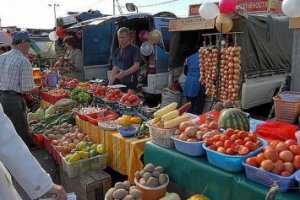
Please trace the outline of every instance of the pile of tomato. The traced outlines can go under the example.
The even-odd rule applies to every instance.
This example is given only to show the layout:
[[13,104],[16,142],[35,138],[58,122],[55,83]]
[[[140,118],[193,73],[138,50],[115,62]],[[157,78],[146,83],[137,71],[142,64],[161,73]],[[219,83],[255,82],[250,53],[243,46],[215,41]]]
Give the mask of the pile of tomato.
[[105,86],[99,86],[99,85],[95,87],[93,91],[94,92],[94,96],[103,97],[105,97],[107,89],[107,87]]
[[79,83],[79,80],[77,79],[67,78],[63,78],[60,82],[60,86],[64,88],[72,89],[77,87]]
[[254,157],[251,157],[246,160],[246,163],[252,166],[260,168],[266,171],[267,171],[283,176],[289,176],[293,174],[296,170],[300,169],[300,145],[297,145],[297,144],[296,140],[288,140],[284,142],[280,141],[273,141],[265,148],[263,152]]
[[121,100],[120,98],[120,103],[126,106],[130,106],[129,107],[133,106],[137,106],[139,105],[141,100],[140,99],[137,95],[136,96],[132,90],[128,90],[128,92],[122,96]]
[[56,97],[64,97],[69,96],[69,92],[63,89],[53,89],[55,90],[51,90],[47,93],[50,95]]
[[121,91],[122,90],[116,89],[111,89],[107,90],[105,95],[105,99],[109,101],[116,102],[120,100],[122,98],[123,94]]
[[215,135],[211,137],[206,138],[204,141],[206,145],[207,145],[209,149],[222,153],[230,155],[245,155],[252,151],[254,151],[260,147],[261,146],[261,142],[257,137],[255,134],[244,131],[235,130],[229,129],[227,129],[224,134]]

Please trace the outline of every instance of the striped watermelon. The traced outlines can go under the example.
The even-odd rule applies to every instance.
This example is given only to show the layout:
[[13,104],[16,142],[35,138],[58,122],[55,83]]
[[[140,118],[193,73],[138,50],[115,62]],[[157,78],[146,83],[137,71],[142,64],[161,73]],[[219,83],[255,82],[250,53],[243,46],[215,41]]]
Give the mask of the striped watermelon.
[[243,113],[240,109],[234,108],[230,108],[222,111],[220,116],[219,119],[218,124],[219,128],[228,129],[226,128],[231,128],[236,130],[240,130],[249,131],[250,127],[250,123],[248,118],[245,113]]

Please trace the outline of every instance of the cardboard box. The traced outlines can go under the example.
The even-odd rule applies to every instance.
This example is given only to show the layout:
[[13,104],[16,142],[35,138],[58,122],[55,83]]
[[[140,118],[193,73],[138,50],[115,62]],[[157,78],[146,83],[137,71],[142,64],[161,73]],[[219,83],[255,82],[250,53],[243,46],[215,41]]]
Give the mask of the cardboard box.
[[61,182],[67,192],[73,192],[77,195],[77,199],[80,200],[103,200],[107,191],[111,188],[111,176],[107,173],[101,170],[97,171],[88,172],[77,177],[71,178],[69,178],[67,174],[62,171],[64,170],[60,169]]

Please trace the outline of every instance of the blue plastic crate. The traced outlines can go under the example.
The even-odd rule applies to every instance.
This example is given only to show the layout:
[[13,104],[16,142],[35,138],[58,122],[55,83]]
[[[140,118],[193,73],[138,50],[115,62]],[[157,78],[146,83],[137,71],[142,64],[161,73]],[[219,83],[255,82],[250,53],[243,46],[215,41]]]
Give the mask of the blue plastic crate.
[[286,192],[289,188],[294,186],[295,184],[295,175],[298,175],[300,179],[300,170],[299,170],[292,175],[288,177],[280,176],[276,174],[269,172],[263,170],[255,167],[251,166],[244,162],[243,164],[245,168],[246,176],[249,179],[257,183],[264,185],[268,187],[271,187],[273,183],[277,182],[276,183],[279,187],[281,192]]
[[260,147],[254,151],[251,152],[246,155],[242,156],[234,155],[229,155],[218,152],[210,149],[204,144],[203,143],[203,148],[206,150],[208,161],[211,164],[226,171],[233,172],[239,172],[243,170],[243,166],[242,163],[248,158],[257,155],[267,144],[267,142],[265,140],[259,139],[260,140],[262,144],[261,147]]
[[187,155],[192,156],[201,156],[205,154],[205,151],[202,146],[203,144],[203,142],[202,141],[198,142],[189,142],[180,140],[174,137],[172,138],[174,141],[175,145],[175,149],[180,152]]

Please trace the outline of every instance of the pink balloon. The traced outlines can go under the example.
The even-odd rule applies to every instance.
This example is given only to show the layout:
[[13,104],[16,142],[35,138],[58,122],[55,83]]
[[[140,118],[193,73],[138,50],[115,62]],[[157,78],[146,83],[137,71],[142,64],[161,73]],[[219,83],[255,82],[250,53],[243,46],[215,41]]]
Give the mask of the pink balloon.
[[236,8],[236,0],[220,0],[219,2],[219,6],[220,12],[224,14],[228,14],[234,12]]

